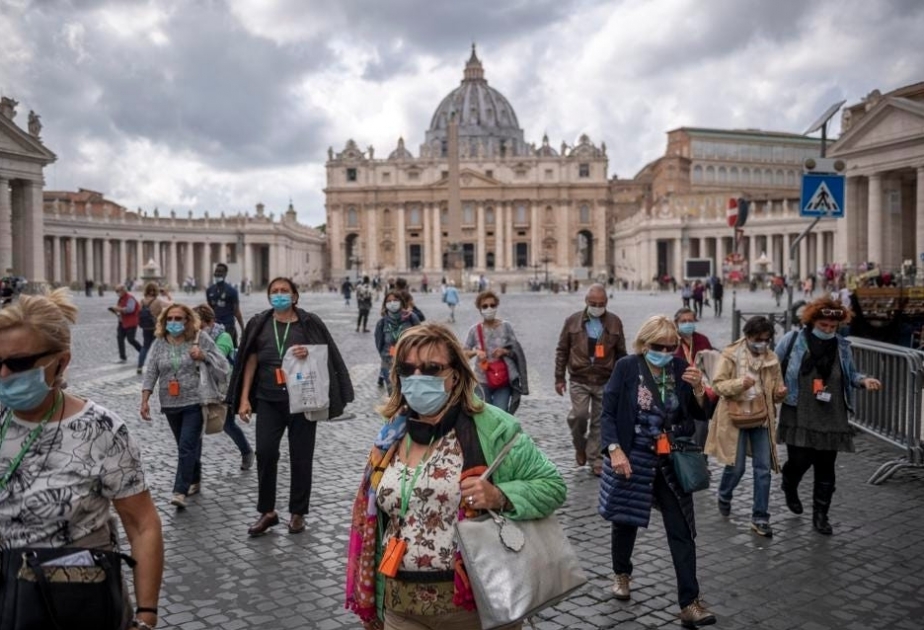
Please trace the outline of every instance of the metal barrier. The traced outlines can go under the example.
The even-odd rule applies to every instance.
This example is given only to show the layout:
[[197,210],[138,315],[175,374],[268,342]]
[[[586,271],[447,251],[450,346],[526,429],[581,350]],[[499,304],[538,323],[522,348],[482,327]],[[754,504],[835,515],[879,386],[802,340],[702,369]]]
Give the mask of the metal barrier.
[[922,396],[924,392],[924,354],[916,350],[857,337],[850,337],[852,353],[857,370],[861,373],[876,377],[882,382],[883,388],[878,392],[858,390],[856,398],[856,415],[850,421],[852,425],[905,451],[906,456],[884,463],[867,481],[871,484],[881,484],[898,471],[908,467],[924,467],[924,427],[922,423]]

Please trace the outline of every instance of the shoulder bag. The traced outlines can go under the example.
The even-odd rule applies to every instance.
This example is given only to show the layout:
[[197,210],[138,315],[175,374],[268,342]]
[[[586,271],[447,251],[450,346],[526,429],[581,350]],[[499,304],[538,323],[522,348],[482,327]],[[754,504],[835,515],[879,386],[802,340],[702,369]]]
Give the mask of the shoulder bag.
[[746,401],[741,401],[733,399],[727,399],[727,414],[733,426],[739,429],[748,429],[757,428],[766,425],[769,420],[769,413],[765,395],[763,393],[753,399]]
[[485,360],[481,362],[481,367],[485,374],[487,384],[490,389],[497,389],[509,386],[509,375],[506,363],[503,358],[491,360],[488,357],[488,352],[485,344],[483,332],[483,325],[479,322],[477,329],[480,344],[486,356]]
[[679,484],[684,491],[689,494],[709,488],[710,480],[709,471],[702,447],[696,444],[692,438],[682,437],[674,437],[671,446],[671,462]]
[[[218,385],[213,379],[208,366],[197,362],[197,368],[200,384],[199,390],[201,398],[201,407],[203,418],[204,433],[209,435],[222,432],[227,416],[228,406],[222,402],[222,396]],[[199,346],[199,337],[201,332],[196,335],[195,345]]]
[[[475,518],[458,521],[455,526],[457,541],[471,585],[482,628],[488,630],[519,622],[565,599],[586,583],[587,579],[571,546],[555,514],[542,519],[513,522],[502,515],[489,510],[487,514]],[[480,476],[486,480],[497,468],[512,448],[518,437],[519,432],[504,447],[489,468]]]

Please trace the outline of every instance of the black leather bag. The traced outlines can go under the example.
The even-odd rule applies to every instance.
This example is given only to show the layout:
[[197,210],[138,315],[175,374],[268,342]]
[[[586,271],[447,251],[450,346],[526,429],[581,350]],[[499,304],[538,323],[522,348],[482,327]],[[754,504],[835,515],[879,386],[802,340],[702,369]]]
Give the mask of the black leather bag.
[[0,552],[0,628],[8,630],[118,630],[122,628],[127,611],[123,593],[124,586],[121,568],[123,560],[132,568],[136,563],[128,556],[113,552],[75,547],[58,548],[16,548]]

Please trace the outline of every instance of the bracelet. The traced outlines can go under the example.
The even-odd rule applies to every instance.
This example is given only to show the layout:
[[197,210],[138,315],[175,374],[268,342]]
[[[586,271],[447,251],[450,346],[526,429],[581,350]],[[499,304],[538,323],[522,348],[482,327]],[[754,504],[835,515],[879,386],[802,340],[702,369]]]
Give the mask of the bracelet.
[[135,612],[136,615],[142,613],[150,613],[156,615],[158,614],[158,607],[144,607],[138,606],[140,607],[136,607]]

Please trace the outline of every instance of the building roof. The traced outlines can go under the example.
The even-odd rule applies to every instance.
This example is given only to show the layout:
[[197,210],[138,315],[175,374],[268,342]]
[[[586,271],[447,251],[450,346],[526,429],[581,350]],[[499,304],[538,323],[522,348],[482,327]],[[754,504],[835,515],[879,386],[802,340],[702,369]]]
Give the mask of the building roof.
[[692,136],[707,136],[728,139],[744,139],[768,141],[775,141],[784,140],[808,144],[818,144],[821,139],[788,132],[769,131],[758,129],[725,129],[690,127],[680,127],[667,132],[683,131]]

